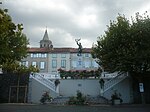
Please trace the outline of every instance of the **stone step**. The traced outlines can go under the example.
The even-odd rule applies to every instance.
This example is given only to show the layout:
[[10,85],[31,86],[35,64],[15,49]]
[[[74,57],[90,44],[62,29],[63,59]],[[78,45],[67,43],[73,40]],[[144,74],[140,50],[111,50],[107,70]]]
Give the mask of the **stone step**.
[[[102,96],[93,97],[89,96],[87,96],[86,99],[85,103],[86,102],[88,104],[109,104],[109,100]],[[68,102],[70,98],[68,97],[56,97],[58,98],[54,98],[51,102],[51,104],[62,104],[60,105],[68,104]]]
[[58,98],[54,98],[51,103],[52,104],[67,104],[68,100],[69,102],[69,97],[56,97]]
[[90,104],[108,104],[109,102],[109,100],[102,96],[99,96],[95,97],[86,97],[86,102]]

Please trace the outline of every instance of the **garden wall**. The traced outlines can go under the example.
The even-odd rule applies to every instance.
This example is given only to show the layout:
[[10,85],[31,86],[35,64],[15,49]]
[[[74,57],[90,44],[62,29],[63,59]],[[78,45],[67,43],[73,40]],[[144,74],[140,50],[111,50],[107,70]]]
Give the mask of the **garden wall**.
[[82,92],[84,95],[97,96],[101,93],[100,92],[99,79],[61,79],[60,82],[60,95],[65,96],[76,96],[76,94],[78,90]]
[[46,92],[50,93],[50,95],[54,98],[58,96],[58,93],[53,92],[53,91],[44,85],[40,83],[36,80],[32,78],[30,78],[29,82],[29,86],[28,99],[28,103],[40,103],[40,100],[43,94]]
[[[100,95],[100,88],[99,79],[74,79],[76,80],[72,79],[61,79],[60,82],[60,95],[65,96],[76,96],[76,94],[78,90],[82,92],[85,95],[95,96],[95,97],[99,95]],[[122,100],[123,98],[123,103],[130,103],[134,102],[131,100],[133,99],[130,81],[129,78],[126,78],[126,79],[116,85],[115,86],[104,93],[104,97],[105,97],[110,100],[111,98],[112,93],[113,95],[114,90],[117,90],[121,95]],[[106,83],[106,80],[105,81]]]

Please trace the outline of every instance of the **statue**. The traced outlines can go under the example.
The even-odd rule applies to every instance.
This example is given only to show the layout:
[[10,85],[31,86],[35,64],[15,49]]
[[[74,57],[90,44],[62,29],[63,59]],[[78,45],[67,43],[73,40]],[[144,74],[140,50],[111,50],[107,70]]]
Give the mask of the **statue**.
[[105,82],[101,77],[99,81],[101,89],[104,89],[104,84]]
[[99,81],[100,87],[101,88],[100,91],[101,96],[105,95],[103,94],[104,92],[104,84],[105,82],[101,77]]
[[80,42],[78,42],[82,39],[75,39],[76,42],[78,46],[78,52],[77,56],[81,56],[82,50],[82,46]]

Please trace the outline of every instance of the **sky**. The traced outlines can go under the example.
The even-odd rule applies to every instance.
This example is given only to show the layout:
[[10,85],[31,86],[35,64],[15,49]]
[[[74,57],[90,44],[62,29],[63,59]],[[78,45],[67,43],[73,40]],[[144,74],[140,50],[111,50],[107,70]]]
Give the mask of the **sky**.
[[24,28],[23,32],[24,32],[29,40],[30,46],[31,47],[40,47],[39,43],[42,38],[43,38],[45,30],[47,29],[49,37],[49,38],[52,42],[54,47],[73,47],[77,48],[78,47],[75,41],[75,39],[81,39],[80,41],[83,47],[86,48],[91,48],[93,43],[96,44],[97,40],[97,36],[104,35],[104,33],[107,29],[107,25],[109,25],[110,21],[111,20],[115,20],[119,13],[120,14],[124,14],[127,18],[131,19],[131,16],[135,17],[135,13],[140,12],[138,13],[143,14],[146,10],[150,15],[150,0],[0,0],[2,3],[0,7],[5,8],[9,10],[9,14],[12,18],[12,19],[15,24],[22,23]]

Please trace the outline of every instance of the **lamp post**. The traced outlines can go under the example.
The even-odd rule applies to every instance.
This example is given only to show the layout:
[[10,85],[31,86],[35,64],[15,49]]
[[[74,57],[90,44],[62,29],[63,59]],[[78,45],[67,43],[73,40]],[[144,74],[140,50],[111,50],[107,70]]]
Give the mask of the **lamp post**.
[[[144,92],[144,88],[143,79],[139,79],[141,80],[139,83],[139,90],[141,94],[141,98],[142,104],[145,104],[145,99]],[[144,63],[142,63],[141,68],[141,72],[143,76],[144,67]]]
[[[104,71],[104,69],[101,65],[100,68],[102,71],[99,82],[100,86],[100,95],[103,96],[104,96],[104,84],[105,82],[103,78],[104,76],[105,78],[104,74],[105,76]],[[102,76],[103,76],[103,77],[102,78]]]

